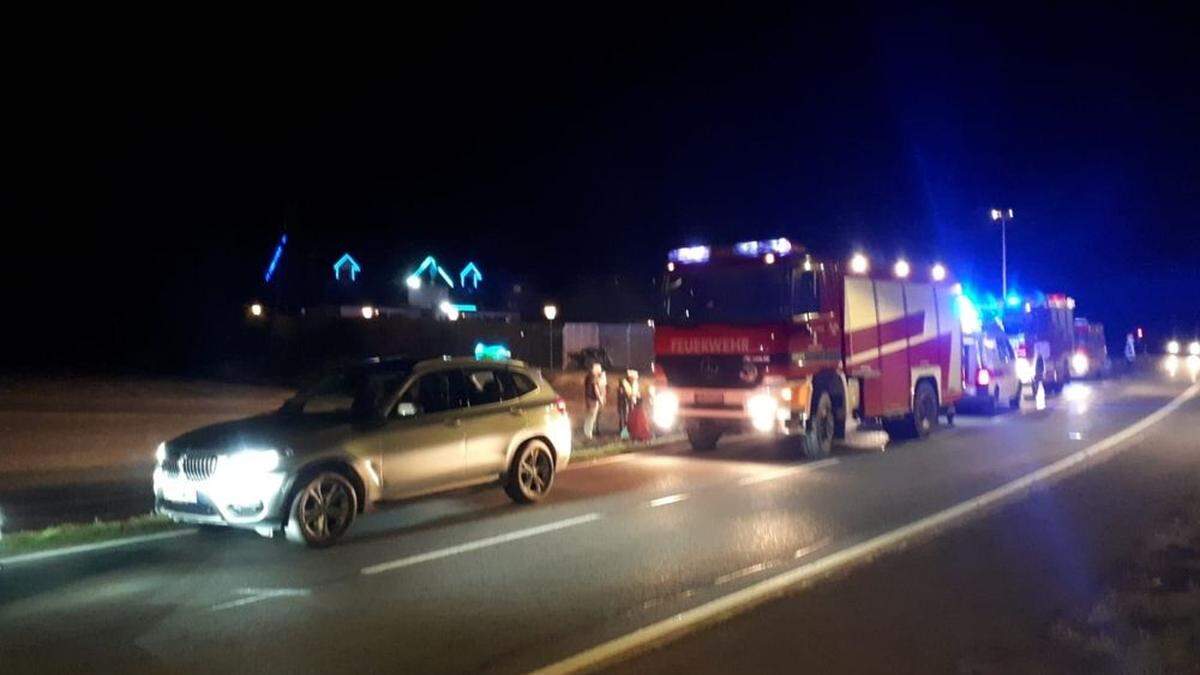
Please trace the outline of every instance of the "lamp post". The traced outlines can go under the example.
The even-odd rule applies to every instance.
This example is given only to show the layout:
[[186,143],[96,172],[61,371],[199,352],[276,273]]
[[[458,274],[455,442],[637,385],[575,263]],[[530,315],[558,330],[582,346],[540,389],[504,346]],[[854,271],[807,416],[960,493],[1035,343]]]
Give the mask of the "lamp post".
[[549,354],[550,370],[553,370],[554,364],[554,353],[553,326],[553,322],[557,315],[558,309],[556,305],[552,304],[546,304],[543,308],[543,314],[548,321],[549,331],[548,329],[549,339]]
[[1000,222],[1002,231],[1002,302],[1007,303],[1007,256],[1006,233],[1006,223],[1013,218],[1013,211],[1011,208],[1007,209],[997,209],[993,208],[990,211],[991,220]]

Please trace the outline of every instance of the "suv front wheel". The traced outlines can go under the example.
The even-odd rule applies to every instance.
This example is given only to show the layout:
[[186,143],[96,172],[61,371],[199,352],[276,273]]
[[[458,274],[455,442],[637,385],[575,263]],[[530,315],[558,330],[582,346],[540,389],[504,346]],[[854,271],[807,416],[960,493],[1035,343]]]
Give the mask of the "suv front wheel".
[[289,541],[319,548],[330,546],[347,531],[354,520],[357,509],[357,498],[354,488],[344,476],[334,472],[323,472],[310,477],[295,493],[290,506],[284,532]]

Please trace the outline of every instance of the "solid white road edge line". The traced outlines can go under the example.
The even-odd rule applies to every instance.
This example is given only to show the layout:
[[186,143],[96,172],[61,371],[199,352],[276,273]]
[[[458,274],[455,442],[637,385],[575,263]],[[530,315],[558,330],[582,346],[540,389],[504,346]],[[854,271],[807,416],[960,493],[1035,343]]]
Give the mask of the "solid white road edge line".
[[724,615],[738,613],[784,592],[796,584],[885,551],[913,537],[939,528],[1003,500],[1057,475],[1088,459],[1109,451],[1172,413],[1200,390],[1200,384],[1194,384],[1161,408],[1135,423],[1085,448],[1044,467],[966,501],[811,562],[784,572],[599,645],[535,671],[533,675],[552,675],[581,672],[615,660],[623,655],[682,634]]
[[198,530],[190,528],[124,538],[24,554],[4,558],[0,558],[0,567],[43,561],[66,556],[121,547],[148,542],[173,538],[195,534]]
[[473,541],[450,547],[436,550],[362,568],[361,575],[375,575],[426,562],[530,537],[595,521],[601,518],[601,514],[593,512],[588,514]]

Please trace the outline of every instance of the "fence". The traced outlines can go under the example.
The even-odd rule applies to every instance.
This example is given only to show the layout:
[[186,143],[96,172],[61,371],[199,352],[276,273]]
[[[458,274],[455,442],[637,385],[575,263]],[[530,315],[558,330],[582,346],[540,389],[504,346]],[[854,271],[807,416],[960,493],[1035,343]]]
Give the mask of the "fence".
[[565,323],[562,330],[562,352],[569,357],[589,349],[602,349],[608,356],[614,366],[620,368],[634,368],[647,371],[653,359],[653,345],[654,327],[648,323]]

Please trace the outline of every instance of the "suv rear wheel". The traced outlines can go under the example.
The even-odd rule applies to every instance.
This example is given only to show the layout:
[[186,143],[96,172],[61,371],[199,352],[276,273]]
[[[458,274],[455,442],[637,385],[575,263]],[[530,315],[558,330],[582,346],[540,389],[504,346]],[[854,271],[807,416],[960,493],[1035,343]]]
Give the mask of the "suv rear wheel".
[[555,466],[553,457],[549,448],[544,442],[535,439],[527,442],[520,447],[513,458],[505,485],[505,491],[512,500],[518,503],[531,503],[539,501],[551,490],[555,476]]

